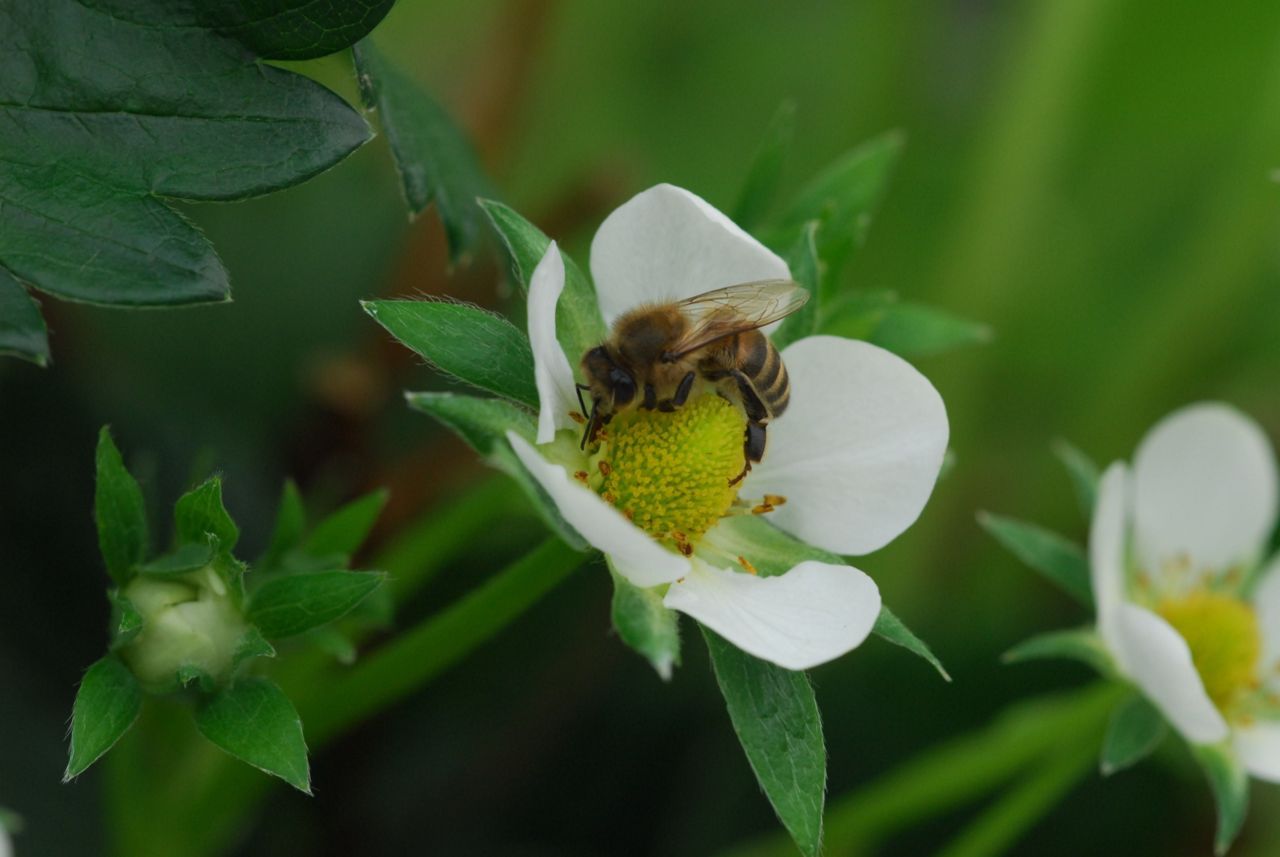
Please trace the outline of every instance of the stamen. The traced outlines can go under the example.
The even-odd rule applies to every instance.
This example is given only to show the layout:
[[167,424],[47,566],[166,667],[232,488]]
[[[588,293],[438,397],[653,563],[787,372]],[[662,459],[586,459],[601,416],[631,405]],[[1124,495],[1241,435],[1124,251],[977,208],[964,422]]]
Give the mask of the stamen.
[[740,555],[737,559],[740,565],[749,573],[753,575],[758,575],[758,571],[745,557]]
[[1199,589],[1189,595],[1160,602],[1156,611],[1173,626],[1187,643],[1195,666],[1210,698],[1225,713],[1238,709],[1243,699],[1261,687],[1259,672],[1262,648],[1262,642],[1256,614],[1250,605],[1233,597]]

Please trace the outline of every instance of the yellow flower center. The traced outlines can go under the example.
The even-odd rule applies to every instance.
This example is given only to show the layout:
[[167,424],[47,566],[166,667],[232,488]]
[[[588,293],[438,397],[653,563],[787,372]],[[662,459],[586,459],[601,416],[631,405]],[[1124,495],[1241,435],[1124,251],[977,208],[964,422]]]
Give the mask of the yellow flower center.
[[729,484],[743,472],[745,417],[740,409],[718,395],[709,394],[696,397],[672,412],[634,409],[617,414],[605,429],[597,466],[603,477],[600,493],[644,531],[685,552],[730,509],[737,495],[738,484]]
[[1230,596],[1202,591],[1174,599],[1166,599],[1157,604],[1157,612],[1177,630],[1188,644],[1194,664],[1211,699],[1220,710],[1226,712],[1259,686],[1258,668],[1262,649],[1262,640],[1255,612],[1244,602]]

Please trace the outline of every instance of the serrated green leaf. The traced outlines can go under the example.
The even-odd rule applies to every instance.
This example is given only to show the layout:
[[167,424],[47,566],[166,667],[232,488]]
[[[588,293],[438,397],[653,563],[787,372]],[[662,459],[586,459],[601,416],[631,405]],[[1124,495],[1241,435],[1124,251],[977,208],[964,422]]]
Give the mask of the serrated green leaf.
[[218,541],[216,536],[206,535],[203,543],[197,542],[185,543],[170,553],[136,567],[137,573],[152,576],[162,577],[186,574],[209,565],[217,554]]
[[1002,656],[1002,661],[1009,664],[1040,659],[1067,659],[1079,661],[1092,667],[1104,676],[1115,676],[1115,668],[1110,655],[1094,629],[1090,627],[1061,631],[1049,632],[1032,637],[1014,646]]
[[280,565],[286,553],[300,545],[305,529],[306,521],[304,504],[295,482],[290,479],[285,481],[271,537],[268,548],[255,566],[256,570],[271,571]]
[[385,576],[381,573],[330,571],[273,577],[252,592],[247,617],[269,640],[295,635],[335,620],[348,612],[380,585]]
[[114,655],[107,655],[89,668],[82,680],[73,706],[69,760],[63,782],[78,776],[104,754],[126,733],[136,720],[141,707],[142,691],[128,668]]
[[460,381],[536,408],[539,403],[534,377],[532,352],[526,335],[504,318],[474,306],[442,301],[414,300],[382,300],[362,302],[365,311],[401,342],[424,358],[439,371]]
[[788,670],[747,655],[705,627],[701,628],[710,653],[714,671],[736,733],[763,792],[804,856],[815,857],[821,850],[826,781],[826,753],[820,715],[811,685],[805,673]]
[[1086,521],[1091,520],[1096,499],[1100,471],[1096,463],[1083,452],[1065,440],[1060,439],[1053,444],[1053,451],[1067,470],[1081,511]]
[[304,793],[311,794],[309,768],[301,721],[289,698],[275,685],[265,679],[245,679],[223,689],[205,701],[196,711],[196,726],[208,740],[229,754],[267,773],[280,778]]
[[[565,271],[565,284],[556,309],[556,334],[572,365],[588,350],[603,341],[608,336],[608,330],[602,318],[591,282],[570,256],[561,250]],[[513,277],[523,290],[527,290],[533,272],[550,245],[550,239],[535,226],[509,207],[491,200],[481,200],[480,205],[506,247],[511,260]]]
[[376,47],[372,39],[365,39],[353,48],[361,94],[366,105],[377,110],[399,172],[403,192],[411,213],[416,216],[434,203],[445,231],[450,259],[454,263],[475,252],[481,241],[483,216],[476,199],[492,195],[491,184],[481,169],[470,143],[445,110],[420,87],[385,58]]
[[95,513],[100,549],[109,574],[118,585],[123,585],[130,579],[134,567],[143,557],[147,549],[148,530],[143,498],[140,487],[126,468],[107,427],[100,430],[96,456]]
[[1168,735],[1168,726],[1161,714],[1147,698],[1139,693],[1134,693],[1116,706],[1110,717],[1101,752],[1100,763],[1102,775],[1107,776],[1130,767],[1150,755]]
[[196,7],[204,14],[201,21],[239,40],[258,56],[273,59],[301,60],[325,56],[351,46],[372,31],[392,8],[395,0],[261,0],[205,0]]
[[1030,567],[1058,586],[1085,606],[1092,607],[1093,602],[1088,561],[1080,547],[1063,537],[1037,525],[981,511],[978,516],[979,524],[1007,549]]
[[247,660],[258,657],[272,658],[276,656],[276,650],[257,627],[251,626],[241,637],[236,646],[232,659],[232,668],[234,669]]
[[50,356],[46,326],[40,312],[39,304],[9,272],[0,267],[0,355],[11,355],[23,358],[43,367],[47,365]]
[[793,101],[785,101],[778,107],[765,130],[761,143],[757,150],[733,211],[733,220],[744,229],[750,231],[762,221],[776,196],[786,158],[794,138],[796,107]]
[[918,637],[886,606],[882,604],[881,610],[873,627],[873,633],[890,643],[897,645],[919,656],[931,665],[945,681],[951,682],[951,677],[941,662],[924,641]]
[[643,589],[632,584],[620,575],[610,562],[609,567],[614,586],[611,608],[612,623],[621,640],[632,649],[647,659],[664,681],[670,681],[673,667],[680,665],[680,641],[677,614],[663,605],[662,595],[654,588]]
[[793,279],[809,292],[809,301],[796,312],[786,318],[778,329],[771,336],[774,345],[780,349],[793,342],[816,332],[819,304],[818,297],[821,274],[821,263],[817,255],[817,235],[818,225],[816,221],[806,224],[788,255],[788,262]]
[[1215,841],[1215,855],[1225,855],[1236,838],[1247,815],[1249,798],[1248,775],[1229,743],[1219,745],[1191,745],[1192,750],[1208,781],[1215,800],[1218,819]]
[[335,556],[350,557],[359,549],[377,521],[389,497],[385,489],[371,492],[346,504],[322,520],[302,542],[300,550],[314,556]]
[[108,594],[112,609],[110,624],[110,650],[115,651],[127,644],[135,638],[142,629],[144,621],[140,613],[130,599],[117,589],[111,589]]
[[239,538],[238,528],[223,505],[220,478],[215,476],[180,497],[175,506],[174,515],[176,536],[179,543],[207,543],[209,534],[216,538],[221,551],[229,552],[233,550]]
[[879,321],[867,338],[870,342],[904,357],[910,358],[936,355],[966,346],[985,343],[992,339],[989,326],[956,317],[934,307],[910,303],[890,303],[882,309]]

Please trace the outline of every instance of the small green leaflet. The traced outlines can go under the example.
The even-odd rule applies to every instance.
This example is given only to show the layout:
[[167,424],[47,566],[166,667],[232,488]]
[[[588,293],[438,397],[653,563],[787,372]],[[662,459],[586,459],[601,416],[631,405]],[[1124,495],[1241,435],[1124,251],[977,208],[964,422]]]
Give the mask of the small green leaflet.
[[348,612],[380,585],[385,576],[379,573],[329,571],[271,577],[254,591],[249,602],[247,617],[269,640],[295,635],[335,620]]
[[380,300],[361,303],[366,312],[400,341],[445,374],[464,382],[534,408],[538,407],[538,395],[534,379],[532,352],[526,335],[503,317],[474,306],[442,301],[414,300]]
[[817,254],[816,240],[818,224],[814,221],[805,225],[788,255],[788,263],[793,279],[809,292],[809,300],[805,305],[784,320],[781,325],[770,337],[776,347],[780,349],[791,343],[814,333],[819,315],[819,294],[822,266]]
[[1014,646],[1002,656],[1002,661],[1009,664],[1038,659],[1066,659],[1079,661],[1092,667],[1103,676],[1113,676],[1117,673],[1112,659],[1093,627],[1077,629],[1049,632],[1032,637]]
[[945,681],[950,682],[951,677],[941,662],[924,641],[918,637],[886,606],[882,605],[881,610],[873,627],[873,633],[885,640],[909,651],[928,662]]
[[386,490],[376,490],[346,504],[322,520],[302,541],[300,548],[303,552],[317,557],[334,556],[348,558],[354,554],[365,540],[382,512],[389,495]]
[[1217,809],[1218,821],[1215,839],[1215,854],[1219,857],[1226,854],[1239,833],[1247,814],[1249,798],[1249,786],[1247,773],[1228,742],[1218,745],[1191,745],[1192,751],[1204,772],[1214,796]]
[[209,565],[217,554],[218,540],[216,536],[209,535],[202,541],[185,543],[170,553],[146,563],[139,565],[136,570],[139,574],[162,577],[186,574]]
[[46,326],[40,312],[39,304],[9,272],[0,267],[0,354],[21,357],[43,367],[47,365],[50,357]]
[[205,700],[196,712],[196,723],[199,730],[208,740],[229,754],[269,774],[279,777],[306,794],[311,794],[309,766],[301,722],[290,700],[277,686],[266,680],[253,678],[239,681]]
[[1091,520],[1095,503],[1100,472],[1098,466],[1091,458],[1068,442],[1060,439],[1053,446],[1053,450],[1068,472],[1083,516],[1086,521]]
[[819,332],[848,338],[863,339],[907,358],[934,356],[967,346],[986,343],[992,338],[989,326],[956,317],[934,307],[900,301],[895,293],[886,291],[855,291],[845,293],[823,306]]
[[750,231],[762,222],[776,196],[787,154],[793,141],[795,129],[796,107],[794,102],[786,101],[781,104],[769,122],[739,195],[732,219],[744,229]]
[[296,547],[301,541],[305,528],[305,511],[302,499],[296,484],[291,479],[285,481],[269,546],[254,568],[259,571],[275,569],[281,562],[286,553]]
[[984,512],[978,514],[978,522],[1007,549],[1029,566],[1057,585],[1085,606],[1091,607],[1093,603],[1088,562],[1083,552],[1076,544],[1057,534],[1036,525]]
[[131,672],[115,655],[108,655],[90,666],[82,680],[73,706],[69,760],[63,782],[78,776],[106,752],[126,733],[136,720],[141,706],[142,692]]
[[664,681],[670,681],[673,667],[680,665],[680,641],[677,614],[663,605],[662,595],[654,588],[642,589],[632,584],[619,574],[610,561],[609,566],[614,588],[611,606],[612,625],[624,643],[647,659]]
[[174,509],[175,531],[179,543],[205,543],[209,535],[216,537],[219,547],[228,553],[233,550],[239,538],[238,528],[223,505],[220,478],[215,476],[180,497]]
[[109,574],[119,586],[128,581],[136,564],[141,560],[147,551],[148,529],[143,499],[140,487],[126,468],[107,427],[100,430],[96,456],[95,515],[100,549]]
[[724,697],[733,727],[763,791],[803,855],[815,857],[821,850],[826,781],[826,753],[820,715],[811,684],[803,672],[790,671],[745,654],[704,626],[702,630],[709,651],[717,681]]
[[1119,704],[1113,711],[1107,727],[1100,758],[1100,767],[1103,775],[1107,776],[1130,767],[1150,755],[1168,735],[1168,727],[1162,715],[1146,697],[1136,691]]

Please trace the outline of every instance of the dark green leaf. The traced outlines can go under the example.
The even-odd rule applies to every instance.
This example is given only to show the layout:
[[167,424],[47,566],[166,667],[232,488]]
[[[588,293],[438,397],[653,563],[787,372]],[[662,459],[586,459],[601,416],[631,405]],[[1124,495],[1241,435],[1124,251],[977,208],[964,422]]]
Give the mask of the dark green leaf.
[[349,665],[355,662],[357,655],[357,649],[349,637],[337,629],[331,626],[322,626],[307,632],[305,639],[322,651],[330,655],[341,664]]
[[1060,439],[1052,445],[1054,452],[1061,461],[1067,470],[1082,513],[1086,521],[1091,520],[1095,503],[1100,472],[1098,467],[1091,458],[1068,442]]
[[377,490],[346,504],[321,521],[303,541],[301,551],[314,556],[336,556],[349,557],[355,553],[368,536],[387,502],[388,494],[387,490]]
[[821,849],[826,780],[826,753],[819,710],[809,681],[805,673],[787,670],[750,656],[704,627],[703,631],[719,686],[725,700],[734,729],[763,791],[800,850],[807,857],[816,857]]
[[237,667],[242,663],[250,659],[258,657],[275,657],[276,650],[257,627],[250,627],[242,636],[238,642],[232,658],[232,665],[233,669]]
[[870,340],[898,299],[895,293],[888,291],[871,291],[859,290],[845,293],[832,300],[821,302],[818,329],[822,333],[850,339]]
[[816,221],[805,225],[796,243],[788,255],[788,261],[793,279],[809,291],[810,299],[802,308],[785,319],[780,327],[770,336],[774,344],[780,349],[793,342],[815,333],[818,314],[818,299],[821,265],[817,252],[816,238],[818,225]]
[[137,566],[138,573],[150,576],[172,576],[186,574],[209,565],[217,554],[217,537],[209,536],[202,542],[188,542],[168,554],[144,564]]
[[175,532],[179,543],[207,543],[207,536],[211,534],[216,537],[221,550],[229,552],[233,550],[238,540],[239,530],[223,505],[220,478],[212,477],[199,486],[183,495],[175,504]]
[[473,306],[442,301],[414,300],[381,300],[361,303],[365,311],[399,340],[442,372],[461,381],[536,408],[539,403],[534,379],[532,352],[526,335],[502,317]]
[[786,101],[780,105],[767,126],[761,143],[756,153],[734,209],[733,220],[744,229],[750,231],[762,221],[776,196],[786,158],[794,136],[796,109],[794,101]]
[[[603,341],[608,333],[599,309],[595,293],[590,281],[574,261],[561,250],[565,271],[565,284],[557,306],[556,333],[572,365],[588,350]],[[533,272],[550,245],[550,239],[536,227],[508,206],[489,200],[481,200],[480,205],[501,238],[511,259],[513,276],[523,290],[527,290]]]
[[141,561],[147,549],[148,533],[143,497],[138,484],[127,470],[106,426],[100,432],[96,456],[95,514],[100,549],[108,571],[117,584],[122,585],[128,581],[136,564]]
[[128,668],[115,655],[108,655],[92,665],[82,680],[73,706],[69,760],[63,782],[78,776],[113,746],[135,722],[141,707],[142,691]]
[[9,272],[0,267],[0,354],[14,355],[28,360],[42,367],[48,364],[50,354],[46,328],[37,302]]
[[305,508],[296,484],[289,478],[284,485],[269,546],[255,568],[268,571],[279,566],[286,553],[298,546],[301,542],[305,528]]
[[201,0],[200,6],[205,16],[202,21],[239,40],[256,54],[265,58],[298,60],[319,57],[337,52],[354,44],[373,30],[393,6],[395,0]]
[[1006,663],[1017,663],[1029,660],[1046,659],[1067,659],[1080,661],[1092,667],[1104,676],[1114,675],[1115,669],[1110,655],[1092,627],[1079,629],[1050,632],[1032,637],[1018,644],[1006,652],[1001,659]]
[[906,649],[927,661],[943,679],[949,682],[951,678],[940,661],[927,645],[919,638],[886,606],[883,605],[873,628],[873,633],[885,640]]
[[958,318],[933,307],[909,303],[892,303],[883,308],[879,322],[867,339],[871,342],[904,357],[923,357],[943,353],[960,347],[988,342],[992,338],[989,326]]
[[1036,525],[980,511],[978,522],[1014,555],[1086,606],[1093,605],[1088,561],[1079,546],[1059,535]]
[[261,585],[251,596],[247,618],[268,638],[273,639],[295,635],[339,618],[370,594],[385,579],[381,573],[331,571],[273,577]]
[[377,110],[399,172],[405,197],[412,214],[416,216],[434,202],[445,231],[451,261],[455,262],[477,250],[482,234],[482,215],[476,199],[491,195],[491,186],[481,169],[470,143],[445,110],[407,76],[382,56],[371,39],[365,39],[353,49],[362,97],[368,106]]
[[300,720],[290,700],[277,686],[263,679],[245,679],[225,688],[204,702],[196,713],[197,727],[208,740],[229,754],[269,774],[279,777],[306,794],[310,794],[310,778],[306,747]]
[[1247,774],[1229,744],[1216,745],[1192,745],[1192,750],[1202,768],[1212,790],[1217,808],[1218,820],[1215,842],[1215,853],[1220,856],[1226,854],[1241,829],[1248,810],[1249,791]]
[[623,642],[648,660],[664,681],[670,681],[673,667],[680,664],[680,641],[677,614],[663,605],[662,596],[655,588],[642,589],[632,584],[615,571],[610,562],[610,571],[614,587],[611,612],[613,626]]
[[1160,713],[1145,696],[1135,693],[1120,703],[1112,712],[1102,748],[1100,762],[1102,775],[1107,776],[1133,765],[1150,755],[1168,735],[1168,726]]
[[112,613],[110,623],[110,633],[111,637],[110,648],[114,651],[127,644],[135,638],[142,629],[144,621],[140,613],[130,599],[117,589],[111,589],[108,594],[112,607]]

